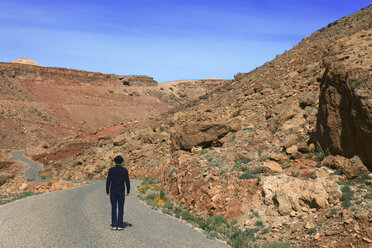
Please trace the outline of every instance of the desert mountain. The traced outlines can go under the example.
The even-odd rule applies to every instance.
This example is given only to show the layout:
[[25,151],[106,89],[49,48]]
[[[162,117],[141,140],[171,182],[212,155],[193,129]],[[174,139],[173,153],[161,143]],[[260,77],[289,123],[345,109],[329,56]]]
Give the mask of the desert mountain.
[[[155,116],[166,111],[180,103],[189,101],[205,93],[216,82],[212,80],[195,80],[186,87],[185,82],[163,83],[158,84],[153,78],[146,76],[122,76],[75,70],[63,68],[44,67],[14,63],[0,63],[0,79],[1,87],[0,94],[1,136],[0,149],[10,148],[14,149],[27,147],[31,145],[47,142],[56,138],[93,132],[101,128]],[[24,62],[23,58],[17,61]]]
[[121,129],[123,124],[156,116],[167,111],[171,108],[196,99],[207,92],[217,84],[223,84],[226,80],[207,79],[203,80],[192,80],[158,83],[152,77],[131,75],[123,76],[62,68],[44,67],[15,62],[27,62],[27,59],[21,59],[8,63],[0,63],[0,164],[0,171],[6,171],[8,176],[12,176],[19,171],[15,163],[8,158],[9,151],[24,149],[38,153],[38,147],[47,147],[80,137],[96,132],[96,135],[92,135],[83,142],[71,147],[69,152],[73,154],[88,146],[92,138],[104,134],[109,134]]
[[14,63],[25,64],[30,65],[41,66],[41,65],[34,61],[26,57],[20,57],[22,58],[18,58],[9,62],[10,63]]
[[[306,37],[297,45],[251,72],[235,74],[235,79],[209,88],[193,99],[189,99],[160,114],[138,122],[127,122],[113,132],[107,132],[103,129],[92,135],[86,135],[63,141],[41,149],[34,158],[45,164],[44,175],[48,178],[105,178],[113,157],[118,154],[124,155],[131,176],[144,176],[160,177],[165,192],[197,212],[210,216],[220,214],[230,219],[235,219],[242,228],[251,228],[263,225],[269,229],[260,233],[260,237],[265,240],[276,239],[289,240],[293,245],[301,247],[327,247],[364,246],[369,244],[372,233],[369,222],[372,218],[370,191],[371,180],[369,174],[372,168],[370,153],[372,146],[372,102],[371,96],[372,46],[372,5],[336,21]],[[175,90],[162,88],[158,90],[169,94]],[[167,98],[170,105],[173,98]],[[183,98],[178,92],[177,97]],[[354,204],[352,208],[347,204]]]

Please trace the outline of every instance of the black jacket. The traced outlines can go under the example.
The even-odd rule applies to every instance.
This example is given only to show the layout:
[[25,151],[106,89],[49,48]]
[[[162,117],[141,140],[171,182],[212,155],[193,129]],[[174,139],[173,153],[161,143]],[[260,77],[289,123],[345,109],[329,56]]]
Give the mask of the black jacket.
[[130,190],[130,182],[128,173],[127,169],[123,167],[120,165],[116,165],[115,167],[111,167],[108,172],[108,174],[106,182],[106,192],[107,194],[116,195],[124,195],[125,193],[125,185],[127,189],[127,194],[129,194]]

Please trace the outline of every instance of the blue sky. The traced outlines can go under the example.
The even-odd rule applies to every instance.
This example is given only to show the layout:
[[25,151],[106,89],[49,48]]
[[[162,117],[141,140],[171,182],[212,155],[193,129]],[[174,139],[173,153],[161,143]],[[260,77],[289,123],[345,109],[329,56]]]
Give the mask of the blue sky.
[[19,57],[27,57],[45,66],[54,66],[125,75],[148,75],[159,81],[214,77],[231,79],[236,72],[247,72],[259,66],[297,44],[304,37],[333,21],[367,6],[370,0],[229,0],[90,0],[63,0],[0,0],[0,61],[7,62]]

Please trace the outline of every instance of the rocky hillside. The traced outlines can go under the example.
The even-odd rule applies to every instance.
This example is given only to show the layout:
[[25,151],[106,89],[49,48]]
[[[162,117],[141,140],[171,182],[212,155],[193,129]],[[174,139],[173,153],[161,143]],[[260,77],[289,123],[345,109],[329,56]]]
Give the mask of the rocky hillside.
[[[351,15],[334,22],[310,35],[293,48],[260,67],[248,73],[239,73],[235,75],[235,79],[212,90],[198,99],[179,106],[166,113],[147,121],[127,124],[122,130],[120,136],[127,145],[121,147],[115,146],[113,142],[107,140],[106,145],[100,144],[96,147],[90,147],[96,154],[96,149],[102,150],[102,154],[120,152],[127,154],[128,160],[134,173],[142,168],[137,166],[146,156],[138,155],[158,149],[163,149],[167,156],[183,153],[190,155],[197,150],[210,148],[220,150],[232,142],[234,150],[245,149],[248,143],[255,149],[260,149],[264,152],[268,149],[274,149],[281,154],[283,147],[286,149],[295,144],[299,153],[309,150],[309,144],[322,144],[321,118],[317,124],[317,117],[321,82],[325,82],[329,74],[329,61],[335,60],[340,64],[348,65],[350,70],[358,70],[364,73],[360,80],[352,79],[351,82],[359,82],[357,87],[363,87],[363,104],[369,104],[368,91],[371,84],[370,78],[371,24],[371,6]],[[370,167],[368,160],[359,154],[366,165]],[[364,118],[367,124],[370,119],[365,112]],[[149,166],[148,170],[156,170],[157,166]],[[134,154],[131,150],[136,151],[137,157],[129,157]],[[120,137],[105,137],[109,140]],[[327,145],[322,145],[324,149],[328,149]],[[346,157],[358,154],[354,152]],[[284,139],[292,141],[286,143]],[[329,151],[334,154],[338,152]]]
[[149,76],[123,76],[83,71],[61,68],[44,67],[33,65],[27,62],[25,58],[15,60],[10,63],[0,63],[0,109],[1,127],[0,132],[1,138],[0,149],[12,149],[25,148],[32,145],[48,142],[56,138],[84,133],[90,133],[101,128],[111,126],[115,124],[144,119],[158,115],[183,102],[190,100],[205,93],[210,84],[201,82],[189,86],[194,95],[183,93],[185,86],[177,82],[171,87],[161,87]]
[[221,214],[230,219],[236,219],[242,228],[265,227],[260,234],[261,239],[272,239],[287,240],[300,247],[368,247],[372,241],[371,180],[371,163],[369,151],[372,145],[371,134],[371,121],[372,103],[371,99],[372,43],[372,4],[356,13],[340,19],[319,30],[273,60],[248,73],[237,73],[234,80],[221,85],[192,101],[187,102],[167,112],[144,121],[127,123],[113,133],[97,134],[88,146],[74,152],[65,150],[82,143],[87,137],[59,144],[55,147],[45,148],[42,154],[34,157],[45,164],[43,175],[49,178],[104,178],[114,156],[121,153],[124,157],[131,176],[155,176],[160,178],[165,192],[194,210],[207,215]]

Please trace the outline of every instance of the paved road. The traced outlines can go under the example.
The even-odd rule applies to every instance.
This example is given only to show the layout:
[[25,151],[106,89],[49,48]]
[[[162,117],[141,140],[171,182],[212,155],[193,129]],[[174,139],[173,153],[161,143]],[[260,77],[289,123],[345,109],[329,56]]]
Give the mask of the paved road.
[[17,160],[21,161],[28,165],[29,168],[27,170],[24,174],[24,176],[26,179],[39,181],[43,180],[38,176],[38,173],[44,168],[40,164],[24,156],[24,152],[26,151],[16,151],[11,153],[10,152],[11,157],[12,157]]
[[96,180],[91,185],[60,191],[50,192],[26,198],[0,206],[0,247],[85,247],[144,247],[148,248],[203,247],[223,248],[228,246],[218,241],[206,239],[204,235],[180,221],[151,209],[140,202],[133,191],[141,183],[137,180],[131,180],[132,186],[132,192],[130,198],[126,199],[124,221],[128,223],[127,227],[121,231],[110,231],[110,214],[111,206],[105,194],[105,180]]

